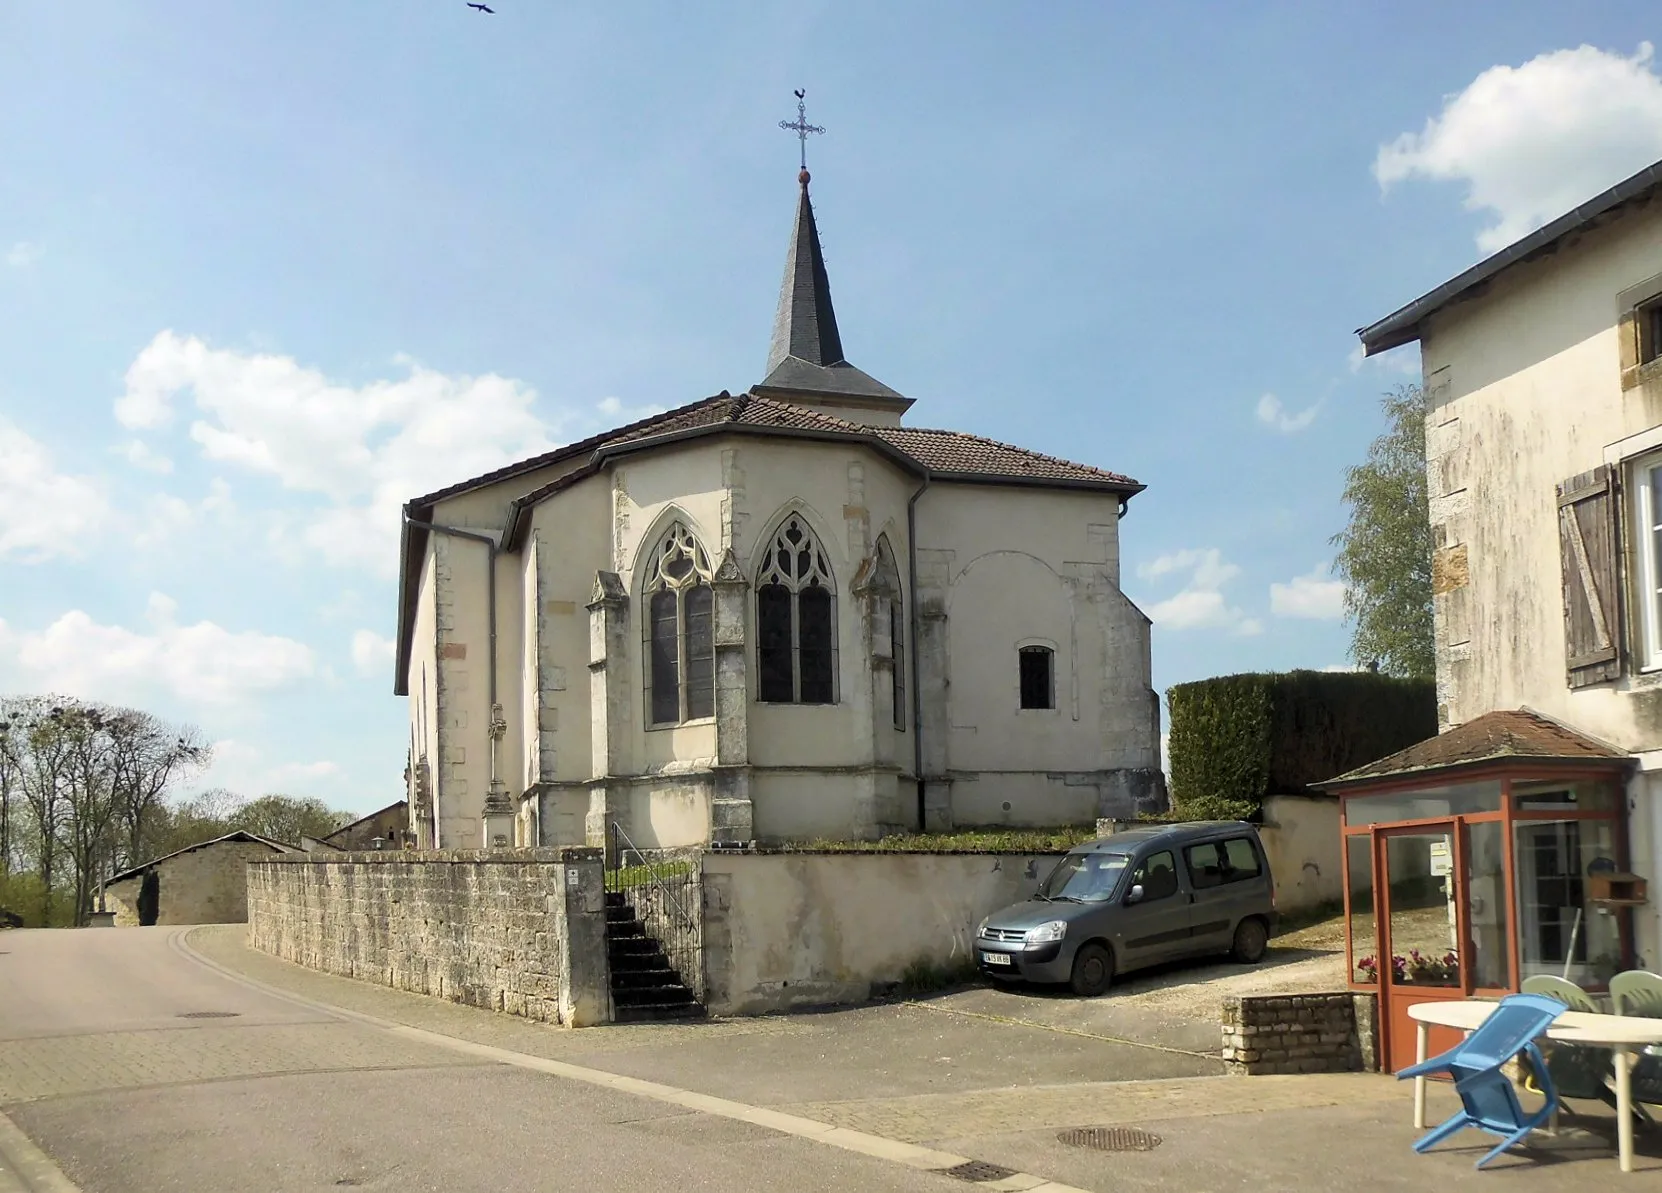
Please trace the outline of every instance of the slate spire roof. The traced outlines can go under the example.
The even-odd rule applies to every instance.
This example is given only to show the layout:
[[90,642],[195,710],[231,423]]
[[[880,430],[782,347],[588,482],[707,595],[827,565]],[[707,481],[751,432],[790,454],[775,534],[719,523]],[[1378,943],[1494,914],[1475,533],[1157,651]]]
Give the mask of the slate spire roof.
[[900,394],[849,363],[844,356],[818,229],[808,188],[810,174],[804,169],[799,175],[800,192],[767,362],[767,375],[757,388],[906,401]]

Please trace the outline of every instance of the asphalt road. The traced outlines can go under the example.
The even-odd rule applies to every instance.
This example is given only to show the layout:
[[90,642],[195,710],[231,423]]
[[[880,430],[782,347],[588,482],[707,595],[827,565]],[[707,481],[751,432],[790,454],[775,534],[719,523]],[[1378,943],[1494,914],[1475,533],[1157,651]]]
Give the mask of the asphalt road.
[[[944,1193],[965,1183],[735,1119],[506,1064],[353,1020],[259,990],[202,965],[178,947],[179,928],[0,932],[0,1111],[86,1193],[375,1189],[485,1191],[581,1188],[598,1191],[861,1189]],[[58,1193],[64,1186],[28,1167],[0,1134],[0,1192]]]

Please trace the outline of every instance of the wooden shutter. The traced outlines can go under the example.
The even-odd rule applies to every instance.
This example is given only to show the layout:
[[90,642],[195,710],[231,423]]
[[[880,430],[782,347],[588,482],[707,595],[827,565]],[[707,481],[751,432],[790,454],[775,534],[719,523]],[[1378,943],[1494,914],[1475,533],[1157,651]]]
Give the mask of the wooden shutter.
[[1557,494],[1565,615],[1567,681],[1571,689],[1612,680],[1621,675],[1623,635],[1618,567],[1615,474],[1611,466],[1603,465],[1558,484]]

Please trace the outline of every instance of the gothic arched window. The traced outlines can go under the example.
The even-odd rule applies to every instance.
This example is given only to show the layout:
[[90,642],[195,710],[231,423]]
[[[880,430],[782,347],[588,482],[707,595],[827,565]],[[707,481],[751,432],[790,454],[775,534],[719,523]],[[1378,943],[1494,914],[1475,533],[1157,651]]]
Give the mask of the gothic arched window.
[[803,518],[790,516],[781,524],[763,559],[757,582],[758,699],[764,702],[820,704],[834,703],[836,661],[833,575],[823,549]]
[[883,590],[887,592],[888,616],[891,646],[891,670],[892,722],[895,729],[905,731],[907,723],[906,702],[906,620],[903,591],[894,557],[886,536],[880,535],[877,541],[877,555]]
[[649,724],[668,725],[714,716],[713,590],[707,554],[689,530],[678,521],[669,528],[648,562],[649,571],[645,587],[647,606],[645,633]]

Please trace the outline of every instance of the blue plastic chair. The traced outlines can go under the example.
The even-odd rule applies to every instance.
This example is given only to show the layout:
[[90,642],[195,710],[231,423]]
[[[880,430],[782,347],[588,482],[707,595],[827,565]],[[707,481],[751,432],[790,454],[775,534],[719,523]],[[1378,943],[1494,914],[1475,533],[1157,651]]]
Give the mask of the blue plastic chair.
[[[1547,1121],[1558,1104],[1558,1096],[1547,1066],[1534,1042],[1565,1009],[1563,1002],[1542,995],[1522,994],[1507,996],[1489,1018],[1456,1047],[1439,1056],[1406,1068],[1397,1074],[1399,1080],[1444,1073],[1453,1078],[1463,1109],[1412,1145],[1419,1154],[1466,1127],[1472,1127],[1501,1137],[1502,1141],[1476,1163],[1478,1170]],[[1527,1055],[1535,1067],[1546,1104],[1538,1111],[1526,1116],[1510,1080],[1500,1067],[1521,1053]]]

